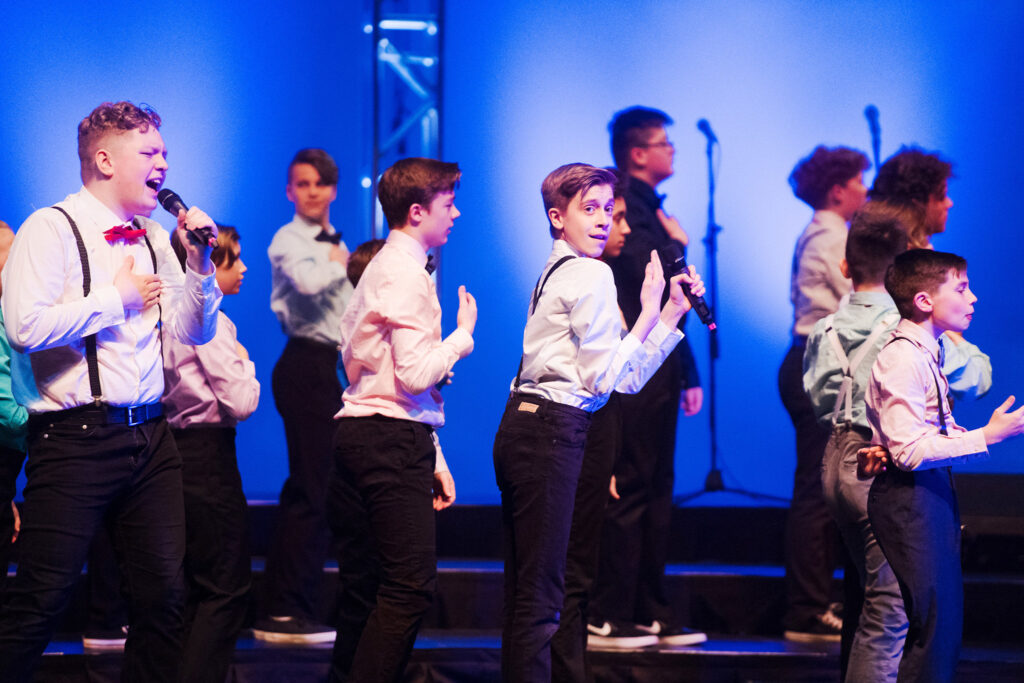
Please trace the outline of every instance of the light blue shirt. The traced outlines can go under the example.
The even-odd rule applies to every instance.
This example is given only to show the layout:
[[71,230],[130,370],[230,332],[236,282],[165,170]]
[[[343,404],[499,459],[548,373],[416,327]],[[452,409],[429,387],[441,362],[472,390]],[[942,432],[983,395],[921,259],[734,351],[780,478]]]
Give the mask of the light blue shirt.
[[20,451],[25,451],[25,437],[28,414],[27,409],[17,403],[13,397],[11,375],[11,350],[4,326],[2,312],[0,310],[0,445]]
[[[852,397],[852,425],[870,429],[865,412],[865,390],[878,352],[889,339],[899,320],[894,302],[886,292],[852,292],[848,299],[833,316],[833,326],[848,358],[852,358],[877,324],[889,315],[892,319],[887,330],[876,339],[874,346],[854,371]],[[804,357],[804,386],[810,397],[817,417],[822,421],[830,421],[838,399],[843,373],[838,359],[825,333],[826,319],[821,319],[815,326],[808,339]],[[957,399],[976,398],[987,392],[993,383],[990,359],[974,345],[966,341],[956,344],[946,334],[939,336],[939,344],[944,352],[943,373],[948,378],[951,392]],[[846,417],[841,410],[839,420],[844,423]]]
[[[354,289],[347,278],[345,265],[330,259],[331,243],[315,240],[322,227],[296,215],[291,222],[281,227],[275,235],[268,249],[272,270],[272,289],[270,307],[277,317],[285,334],[291,337],[298,337],[335,345],[340,344],[340,320]],[[338,246],[348,255],[347,246],[342,242]]]

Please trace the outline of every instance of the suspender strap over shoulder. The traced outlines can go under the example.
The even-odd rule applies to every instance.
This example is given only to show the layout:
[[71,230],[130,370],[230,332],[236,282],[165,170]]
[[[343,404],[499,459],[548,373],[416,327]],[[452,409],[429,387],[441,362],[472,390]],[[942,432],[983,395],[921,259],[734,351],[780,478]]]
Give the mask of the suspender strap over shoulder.
[[[933,379],[935,383],[938,405],[938,416],[940,429],[940,433],[945,436],[949,434],[948,433],[945,417],[945,403],[943,399],[943,393],[941,389],[941,384],[938,378],[934,364],[930,364],[930,369],[933,375]],[[921,345],[916,341],[906,336],[897,334],[893,336],[887,344],[901,339],[920,347]]]
[[[96,342],[96,334],[84,337],[90,389],[95,404],[101,403],[102,397],[97,357]],[[80,232],[77,225],[68,212],[58,206],[52,206],[65,216],[69,223],[76,242],[80,257],[83,277],[83,294],[87,298],[91,290],[91,274],[87,251]]]
[[[84,338],[89,381],[91,394],[95,403],[98,404],[102,402],[102,393],[98,367],[96,334]],[[83,277],[83,296],[87,298],[91,291],[91,273],[87,250],[79,229],[76,223],[67,211],[58,206],[52,206],[58,211],[63,214],[68,221],[75,239],[80,258]],[[150,255],[154,273],[158,272],[156,254],[147,235],[144,239]],[[142,228],[140,223],[136,222],[137,227]],[[160,318],[162,320],[162,308]]]
[[[542,295],[543,289],[551,275],[562,265],[576,256],[566,255],[553,264],[538,282],[535,288],[532,298],[528,318],[534,313]],[[513,391],[517,393],[521,382],[521,375],[525,356],[521,356],[520,362],[515,381]]]
[[893,315],[885,316],[875,324],[869,335],[857,350],[853,357],[848,359],[833,324],[834,313],[825,318],[825,331],[842,370],[843,376],[832,417],[832,424],[838,423],[840,410],[844,411],[844,418],[847,423],[852,423],[853,387],[854,375],[881,335],[892,326],[899,316]]

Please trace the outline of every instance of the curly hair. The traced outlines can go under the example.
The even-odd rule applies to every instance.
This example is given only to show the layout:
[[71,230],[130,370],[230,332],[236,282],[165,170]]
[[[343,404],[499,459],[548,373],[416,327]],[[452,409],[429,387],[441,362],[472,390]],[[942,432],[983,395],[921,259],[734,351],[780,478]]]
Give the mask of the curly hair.
[[815,210],[826,208],[829,193],[834,186],[843,185],[869,168],[871,163],[863,152],[845,147],[828,148],[819,144],[810,155],[799,161],[790,174],[788,181],[795,195]]
[[933,198],[941,199],[944,194],[944,185],[952,175],[952,163],[940,157],[937,153],[927,152],[917,147],[904,146],[895,154],[885,161],[879,169],[869,194],[870,199],[885,201],[889,203],[904,206],[914,204],[924,206]]
[[161,124],[161,117],[147,104],[136,105],[128,101],[122,101],[115,103],[103,102],[78,124],[78,151],[83,179],[94,162],[93,158],[101,140],[110,133],[121,134],[137,129],[143,133],[147,132],[150,126],[159,129]]

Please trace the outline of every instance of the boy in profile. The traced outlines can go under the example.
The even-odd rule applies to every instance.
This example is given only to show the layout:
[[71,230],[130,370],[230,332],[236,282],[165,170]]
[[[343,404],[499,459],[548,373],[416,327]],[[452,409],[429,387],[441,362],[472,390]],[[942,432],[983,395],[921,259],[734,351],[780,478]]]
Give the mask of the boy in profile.
[[457,329],[444,339],[441,335],[441,311],[434,283],[426,269],[428,250],[444,245],[454,221],[460,214],[453,201],[460,174],[457,164],[411,157],[397,162],[382,175],[378,196],[390,229],[387,242],[365,268],[340,324],[342,361],[350,386],[345,390],[334,442],[334,466],[328,484],[328,519],[339,545],[339,618],[330,674],[330,681],[400,681],[421,621],[432,600],[436,582],[435,509],[438,501],[454,497],[454,483],[437,455],[433,430],[444,425],[443,402],[438,387],[458,360],[471,353],[477,312],[474,298],[460,286]]
[[917,249],[899,255],[885,277],[885,285],[902,316],[890,341],[879,353],[866,389],[866,411],[875,442],[887,449],[892,464],[875,478],[869,495],[868,514],[877,540],[899,582],[909,624],[897,681],[952,681],[960,650],[963,616],[963,588],[960,561],[960,519],[950,466],[988,456],[988,446],[1024,432],[1024,407],[1008,412],[1014,401],[1012,396],[996,409],[985,427],[969,431],[955,424],[947,397],[950,386],[942,373],[938,337],[945,332],[963,333],[971,323],[976,298],[969,287],[964,258],[949,253]]
[[624,335],[611,268],[599,258],[608,239],[614,210],[613,188],[617,179],[610,171],[579,163],[561,166],[546,177],[541,189],[553,242],[552,251],[533,294],[524,333],[523,356],[493,447],[496,477],[502,496],[502,513],[505,536],[505,593],[501,672],[505,681],[543,681],[551,679],[550,642],[558,627],[563,601],[565,563],[578,479],[592,413],[605,404],[611,391],[636,394],[683,337],[676,325],[689,306],[680,284],[684,279],[698,296],[704,289],[694,271],[672,278],[670,298],[659,312],[665,281],[658,255],[652,250],[640,292],[640,312],[633,327]]

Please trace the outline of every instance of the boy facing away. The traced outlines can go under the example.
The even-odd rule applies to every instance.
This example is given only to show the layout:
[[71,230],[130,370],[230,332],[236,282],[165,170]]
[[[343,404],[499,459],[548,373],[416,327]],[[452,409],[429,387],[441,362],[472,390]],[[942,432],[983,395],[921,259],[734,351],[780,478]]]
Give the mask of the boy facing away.
[[612,172],[584,164],[568,164],[553,171],[542,184],[542,194],[554,245],[531,299],[524,336],[522,361],[494,443],[495,476],[502,495],[502,512],[505,535],[505,594],[502,649],[502,676],[505,681],[543,681],[551,679],[550,642],[559,625],[568,542],[577,483],[592,413],[605,404],[611,392],[636,393],[683,337],[676,325],[689,306],[680,285],[684,278],[698,296],[704,288],[693,270],[672,279],[670,298],[659,312],[665,280],[656,252],[652,252],[640,292],[641,310],[630,332],[624,335],[611,268],[598,259],[608,239],[614,207],[613,189],[617,178]]
[[334,442],[334,462],[328,485],[328,520],[338,542],[339,585],[338,626],[330,674],[330,681],[400,681],[421,621],[432,600],[436,582],[435,504],[454,495],[454,484],[443,462],[437,458],[433,430],[444,425],[443,401],[436,385],[447,379],[455,362],[471,353],[477,312],[474,298],[460,286],[457,329],[444,339],[441,335],[441,310],[433,280],[425,269],[428,250],[445,244],[454,221],[460,214],[453,201],[460,174],[457,164],[411,157],[395,163],[383,174],[379,186],[380,203],[391,230],[386,243],[367,265],[341,322],[341,354],[350,385],[345,391]]
[[866,389],[866,412],[875,443],[887,449],[892,464],[875,478],[870,490],[868,513],[875,536],[899,583],[909,625],[897,681],[952,681],[959,654],[963,619],[963,589],[960,562],[960,520],[950,465],[988,456],[988,446],[1024,432],[1024,407],[1008,413],[1015,399],[1011,396],[997,408],[986,426],[969,431],[954,422],[947,397],[950,388],[942,370],[939,336],[946,332],[963,333],[970,324],[977,299],[969,287],[964,258],[949,253],[915,249],[899,255],[885,277],[885,285],[902,316],[890,341],[879,353]]

